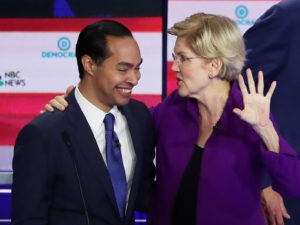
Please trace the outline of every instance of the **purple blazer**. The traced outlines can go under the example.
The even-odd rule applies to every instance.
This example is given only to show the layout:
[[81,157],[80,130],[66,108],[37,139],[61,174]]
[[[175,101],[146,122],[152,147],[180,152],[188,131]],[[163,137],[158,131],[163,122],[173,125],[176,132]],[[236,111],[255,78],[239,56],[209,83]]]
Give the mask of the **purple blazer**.
[[[242,96],[235,83],[234,84],[222,115],[215,129],[206,144],[203,155],[198,195],[197,218],[197,225],[265,225],[260,200],[261,185],[265,172],[268,171],[273,180],[273,188],[283,194],[291,196],[300,196],[300,166],[295,152],[284,139],[280,137],[280,154],[267,151],[260,138],[248,123],[243,121],[231,111],[236,107],[243,108]],[[148,216],[149,224],[160,225],[171,225],[171,215],[174,202],[181,178],[192,154],[199,132],[199,116],[196,101],[190,98],[183,98],[175,91],[159,105],[151,110],[157,135],[156,163],[157,167],[157,191],[152,209]]]

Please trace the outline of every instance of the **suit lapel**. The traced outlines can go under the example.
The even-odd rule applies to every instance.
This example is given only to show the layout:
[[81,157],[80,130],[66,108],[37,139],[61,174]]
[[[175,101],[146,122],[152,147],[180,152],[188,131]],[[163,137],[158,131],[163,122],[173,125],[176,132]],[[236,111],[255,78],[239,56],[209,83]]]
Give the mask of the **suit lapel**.
[[[138,140],[141,140],[139,136],[141,132],[139,132],[139,125],[137,120],[130,108],[129,105],[125,105],[127,106],[118,107],[119,109],[126,118],[131,137],[134,149],[136,156],[136,162],[134,170],[133,178],[132,183],[131,190],[128,202],[127,211],[127,215],[131,215],[133,213],[134,209],[134,203],[137,193],[138,183],[140,182],[138,179],[138,173],[141,167],[141,147]],[[128,219],[131,217],[125,217]]]
[[75,98],[74,91],[68,96],[67,100],[69,104],[68,111],[68,116],[70,123],[70,131],[67,131],[70,133],[74,148],[77,156],[83,156],[88,164],[92,169],[94,171],[92,176],[94,176],[98,181],[102,183],[99,187],[104,188],[108,195],[115,208],[116,212],[118,212],[118,208],[116,202],[112,185],[109,173],[103,159],[91,129]]

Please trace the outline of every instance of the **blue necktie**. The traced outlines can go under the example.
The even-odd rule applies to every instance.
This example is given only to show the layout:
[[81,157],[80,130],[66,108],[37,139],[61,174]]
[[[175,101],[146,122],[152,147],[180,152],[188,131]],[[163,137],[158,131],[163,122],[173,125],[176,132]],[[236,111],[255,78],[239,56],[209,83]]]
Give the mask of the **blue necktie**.
[[105,117],[104,122],[105,126],[106,148],[106,153],[107,165],[110,175],[119,211],[121,218],[123,218],[125,213],[126,202],[127,184],[125,172],[122,159],[121,151],[121,147],[117,136],[113,129],[114,125],[114,114],[108,113]]

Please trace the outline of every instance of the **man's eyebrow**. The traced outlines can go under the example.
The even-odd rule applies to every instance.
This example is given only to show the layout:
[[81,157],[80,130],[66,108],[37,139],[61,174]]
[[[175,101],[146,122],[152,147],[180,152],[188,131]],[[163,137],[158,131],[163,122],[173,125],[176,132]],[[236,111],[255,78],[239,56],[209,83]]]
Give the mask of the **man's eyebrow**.
[[[118,65],[121,66],[125,66],[131,68],[135,66],[134,64],[126,62],[119,62]],[[141,61],[136,65],[139,66],[142,64],[143,60],[142,58]]]

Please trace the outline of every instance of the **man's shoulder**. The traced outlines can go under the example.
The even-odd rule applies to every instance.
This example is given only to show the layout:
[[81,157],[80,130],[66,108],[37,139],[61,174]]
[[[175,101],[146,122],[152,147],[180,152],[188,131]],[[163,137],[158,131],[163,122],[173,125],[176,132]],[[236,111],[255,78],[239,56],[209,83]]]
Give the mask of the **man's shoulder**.
[[28,140],[37,141],[56,138],[60,133],[59,131],[65,126],[67,120],[65,116],[66,114],[65,112],[55,111],[53,112],[46,112],[37,116],[23,127],[22,128],[19,132],[16,139],[16,144],[23,143],[24,141],[27,142]]
[[75,116],[79,108],[77,104],[77,102],[74,95],[74,90],[67,96],[68,107],[63,111],[56,109],[55,108],[53,112],[45,112],[41,114],[35,118],[31,121],[32,124],[37,125],[41,127],[45,127],[49,128],[54,127],[59,127],[61,126],[67,122],[70,115]]
[[298,0],[283,0],[285,1],[281,1],[275,5],[285,10],[297,12],[299,12],[300,6],[300,1]]
[[293,19],[298,21],[299,19],[300,1],[298,0],[283,0],[285,1],[281,1],[270,8],[270,11],[274,12],[273,15],[273,17],[275,17],[279,19],[280,20],[282,20],[282,16],[284,16],[285,20],[289,19]]
[[68,114],[67,110],[65,111],[60,111],[55,109],[53,112],[45,112],[39,115],[32,120],[29,124],[30,125],[37,126],[37,127],[50,129],[52,127],[58,127],[62,125],[66,119],[67,114]]

